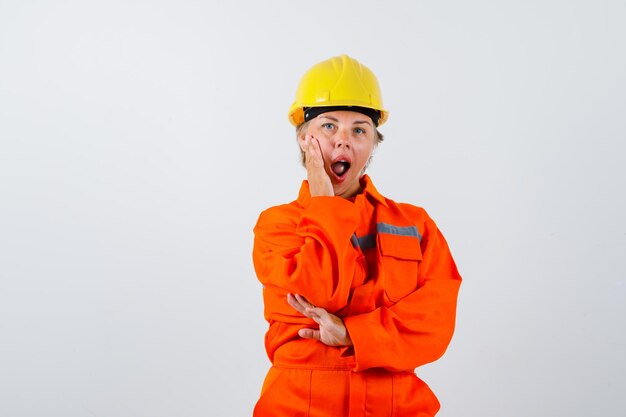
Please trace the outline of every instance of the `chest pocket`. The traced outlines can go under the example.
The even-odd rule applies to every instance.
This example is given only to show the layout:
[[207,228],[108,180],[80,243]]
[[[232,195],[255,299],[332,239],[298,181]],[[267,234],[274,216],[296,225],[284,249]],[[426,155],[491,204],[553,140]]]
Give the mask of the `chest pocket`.
[[385,293],[390,301],[396,302],[415,290],[418,285],[418,270],[422,255],[420,245],[420,241],[417,236],[411,236],[382,233],[377,234],[377,243],[380,255],[380,274],[383,278],[383,285]]

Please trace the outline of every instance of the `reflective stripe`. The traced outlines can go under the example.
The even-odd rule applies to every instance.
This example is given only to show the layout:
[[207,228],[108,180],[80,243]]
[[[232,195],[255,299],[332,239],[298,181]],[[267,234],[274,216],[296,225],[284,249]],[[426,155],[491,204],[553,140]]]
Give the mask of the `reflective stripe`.
[[410,236],[417,237],[421,241],[422,237],[418,230],[416,226],[396,226],[385,223],[379,222],[381,223],[377,223],[377,229],[378,233],[395,234],[393,235]]
[[[381,222],[377,224],[377,233],[394,234],[394,235],[416,237],[421,241],[422,237],[416,226],[396,226]],[[376,247],[376,234],[369,234],[357,238],[356,233],[351,236],[351,242],[354,248],[360,247],[362,251]]]
[[369,234],[371,235],[366,235],[359,238],[358,239],[359,245],[363,251],[364,250],[374,248],[376,247],[376,235],[374,234]]
[[355,233],[351,238],[351,242],[354,248],[358,247],[362,250],[372,249],[376,247],[376,234],[371,234],[360,237],[357,237]]

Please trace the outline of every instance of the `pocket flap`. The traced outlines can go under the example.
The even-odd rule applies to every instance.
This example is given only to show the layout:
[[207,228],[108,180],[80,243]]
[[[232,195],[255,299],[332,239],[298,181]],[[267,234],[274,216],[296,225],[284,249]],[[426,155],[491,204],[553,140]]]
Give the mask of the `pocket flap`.
[[379,233],[377,236],[378,246],[382,255],[387,256],[391,256],[400,259],[406,260],[421,261],[422,259],[422,254],[419,239],[414,236],[394,235],[396,234]]

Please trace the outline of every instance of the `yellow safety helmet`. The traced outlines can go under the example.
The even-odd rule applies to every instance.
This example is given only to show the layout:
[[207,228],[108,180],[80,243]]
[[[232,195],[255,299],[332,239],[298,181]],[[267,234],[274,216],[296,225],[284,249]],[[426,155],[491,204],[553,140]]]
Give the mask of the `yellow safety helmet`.
[[377,121],[380,127],[388,118],[388,113],[383,107],[381,93],[377,79],[371,70],[354,59],[346,55],[342,55],[318,63],[308,70],[302,78],[296,92],[296,98],[289,111],[288,116],[290,121],[294,126],[298,126],[305,121],[305,109],[325,107],[355,107],[355,110],[363,113],[372,112],[380,116]]

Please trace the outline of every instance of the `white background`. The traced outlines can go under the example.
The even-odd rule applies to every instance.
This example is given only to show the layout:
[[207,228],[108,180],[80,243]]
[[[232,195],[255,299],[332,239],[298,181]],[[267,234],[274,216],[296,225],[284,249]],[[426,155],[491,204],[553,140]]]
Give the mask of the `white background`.
[[304,173],[286,113],[301,75],[314,63],[345,52],[369,66],[379,77],[390,118],[370,173],[380,191],[391,198],[424,206],[443,229],[464,278],[459,301],[457,332],[444,358],[417,371],[440,397],[443,417],[623,416],[625,411],[626,223],[626,3],[618,0],[442,1],[72,1],[0,1],[0,415],[8,417],[250,416],[269,363],[264,352],[261,290],[251,265],[252,228],[261,209],[294,199]]

